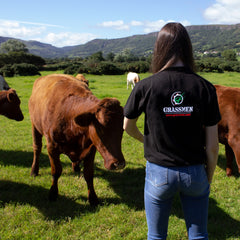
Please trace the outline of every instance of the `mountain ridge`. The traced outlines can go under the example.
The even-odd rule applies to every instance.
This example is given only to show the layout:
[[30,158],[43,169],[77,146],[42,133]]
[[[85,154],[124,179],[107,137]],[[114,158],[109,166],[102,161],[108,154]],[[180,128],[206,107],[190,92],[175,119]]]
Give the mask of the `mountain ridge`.
[[[40,42],[32,40],[27,41],[19,39],[15,39],[23,42],[29,50],[30,53],[45,58],[71,58],[80,57],[84,58],[100,51],[105,55],[111,52],[115,54],[122,53],[125,49],[129,49],[134,55],[141,56],[147,55],[153,51],[158,32],[151,32],[153,33],[135,35],[122,38],[110,39],[95,39],[80,45],[60,47],[56,47],[50,44]],[[220,24],[218,25],[192,25],[186,27],[191,39],[194,51],[200,52],[209,51],[222,51],[226,49],[235,49],[240,52],[240,24],[226,25]],[[4,37],[0,37],[0,44],[10,39],[14,39],[16,38]]]

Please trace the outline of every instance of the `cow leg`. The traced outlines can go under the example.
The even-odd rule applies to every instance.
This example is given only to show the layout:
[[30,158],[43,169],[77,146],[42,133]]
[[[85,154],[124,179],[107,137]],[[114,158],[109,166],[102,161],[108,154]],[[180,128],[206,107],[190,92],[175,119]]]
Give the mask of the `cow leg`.
[[94,147],[92,147],[89,154],[87,158],[84,159],[84,169],[83,171],[85,180],[87,184],[88,190],[88,198],[90,205],[95,206],[99,204],[99,201],[94,189],[93,181],[94,171],[94,159],[96,151],[96,148]]
[[239,148],[235,153],[235,157],[238,168],[238,172],[240,173],[240,153]]
[[[236,161],[238,168],[239,174],[240,172],[240,153],[238,141],[236,141],[236,143],[232,145],[232,152],[233,156],[235,156]],[[231,160],[232,163],[234,157],[232,157]],[[232,171],[231,173],[230,177],[232,175]]]
[[232,174],[232,164],[234,157],[234,153],[231,147],[227,144],[225,144],[225,151],[227,163],[226,164],[226,173],[229,178]]
[[41,153],[42,145],[42,134],[38,132],[38,131],[32,124],[32,128],[33,146],[33,152],[34,156],[33,157],[33,161],[31,171],[31,175],[36,176],[39,174],[39,157]]
[[80,165],[79,167],[80,162],[78,161],[76,162],[72,162],[72,166],[73,172],[80,172]]
[[49,193],[49,199],[50,201],[54,201],[57,199],[58,195],[58,180],[61,175],[62,171],[62,167],[60,161],[60,153],[55,149],[51,146],[48,146],[48,153],[50,161],[51,167],[52,180],[52,184]]

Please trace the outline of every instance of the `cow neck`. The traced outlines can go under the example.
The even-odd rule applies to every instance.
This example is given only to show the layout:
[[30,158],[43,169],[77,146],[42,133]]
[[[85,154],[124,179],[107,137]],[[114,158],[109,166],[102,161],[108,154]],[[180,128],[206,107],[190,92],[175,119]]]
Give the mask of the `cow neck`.
[[62,106],[63,111],[64,113],[68,113],[68,115],[74,117],[82,113],[87,112],[88,112],[96,106],[100,101],[97,97],[91,94],[83,97],[75,95],[72,95],[67,98],[64,102]]

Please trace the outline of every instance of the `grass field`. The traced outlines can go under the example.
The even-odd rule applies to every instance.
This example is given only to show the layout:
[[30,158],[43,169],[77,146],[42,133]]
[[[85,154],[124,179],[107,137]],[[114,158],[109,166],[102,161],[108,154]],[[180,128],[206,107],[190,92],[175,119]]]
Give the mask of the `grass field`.
[[[38,76],[33,77],[21,77],[5,78],[10,86],[16,89],[22,102],[21,107],[25,117],[21,123],[0,116],[0,231],[0,240],[11,239],[72,239],[126,239],[130,240],[137,239],[146,239],[147,229],[143,200],[143,193],[145,169],[145,160],[143,156],[143,146],[124,133],[122,143],[122,148],[126,161],[126,166],[123,170],[114,172],[108,171],[103,167],[103,160],[98,152],[95,158],[95,172],[94,183],[96,192],[101,202],[100,206],[94,208],[89,206],[87,199],[87,187],[82,175],[74,174],[71,169],[71,161],[62,154],[61,159],[63,167],[63,173],[59,180],[59,199],[55,202],[48,202],[48,193],[51,183],[50,165],[47,154],[45,140],[40,161],[40,176],[35,178],[30,176],[30,172],[32,161],[32,146],[31,125],[28,110],[28,100],[30,96],[33,83]],[[240,176],[235,165],[234,176],[230,178],[226,177],[225,170],[226,161],[223,148],[221,144],[218,164],[211,189],[209,215],[209,238],[213,240],[234,239],[240,239]],[[93,93],[99,98],[110,97],[115,97],[119,99],[123,107],[131,91],[126,89],[126,75],[114,76],[102,76],[86,75]],[[175,197],[169,223],[169,238],[174,240],[187,239],[186,229],[179,199]],[[212,73],[200,74],[213,83],[231,86],[240,87],[240,73],[226,73],[222,74]],[[139,128],[143,131],[143,115],[138,122]],[[140,74],[141,80],[149,74]],[[43,76],[52,72],[42,72]]]

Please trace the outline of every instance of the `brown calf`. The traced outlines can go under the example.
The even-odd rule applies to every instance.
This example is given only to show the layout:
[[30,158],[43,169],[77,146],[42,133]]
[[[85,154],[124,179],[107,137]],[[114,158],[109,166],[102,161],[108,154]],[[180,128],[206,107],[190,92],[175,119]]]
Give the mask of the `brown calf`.
[[24,117],[20,108],[20,104],[21,102],[14,89],[8,89],[10,90],[5,91],[7,90],[0,91],[0,115],[3,115],[8,118],[11,119],[18,121],[22,121]]
[[227,176],[232,176],[232,163],[235,155],[236,162],[240,173],[240,123],[239,119],[240,113],[240,88],[236,88],[223,86],[219,85],[215,85],[216,90],[217,92],[219,107],[221,115],[221,120],[218,125],[219,142],[225,145],[225,150],[227,162],[226,172]]
[[37,176],[39,169],[39,156],[41,152],[42,142],[42,136],[46,136],[48,153],[51,165],[51,171],[53,179],[49,195],[49,200],[56,200],[58,193],[58,185],[57,183],[62,171],[62,167],[60,161],[60,154],[66,154],[76,166],[82,160],[84,167],[83,172],[88,188],[88,198],[91,205],[98,205],[98,199],[95,192],[93,184],[94,166],[94,158],[97,149],[104,159],[104,165],[107,169],[112,170],[124,168],[125,164],[125,160],[121,150],[121,143],[123,131],[122,125],[123,123],[123,110],[118,100],[110,98],[106,98],[102,100],[97,99],[87,87],[84,83],[71,76],[62,74],[53,74],[48,76],[40,77],[35,81],[29,103],[29,110],[32,123],[33,145],[34,156],[31,174]]

